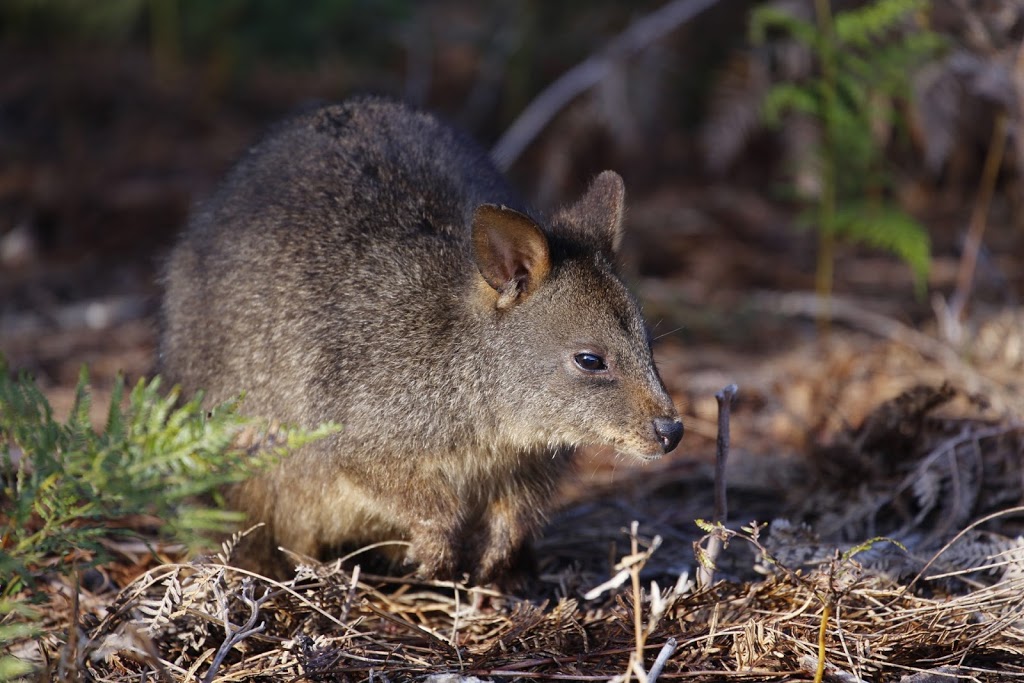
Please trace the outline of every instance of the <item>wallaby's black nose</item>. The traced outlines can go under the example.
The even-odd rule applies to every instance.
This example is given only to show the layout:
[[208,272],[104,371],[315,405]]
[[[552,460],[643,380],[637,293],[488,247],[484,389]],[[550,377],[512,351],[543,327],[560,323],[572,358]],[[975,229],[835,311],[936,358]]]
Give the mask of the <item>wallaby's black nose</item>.
[[684,430],[682,422],[677,419],[663,418],[659,417],[654,419],[653,423],[655,431],[662,445],[663,451],[667,453],[673,450],[678,444],[681,439]]

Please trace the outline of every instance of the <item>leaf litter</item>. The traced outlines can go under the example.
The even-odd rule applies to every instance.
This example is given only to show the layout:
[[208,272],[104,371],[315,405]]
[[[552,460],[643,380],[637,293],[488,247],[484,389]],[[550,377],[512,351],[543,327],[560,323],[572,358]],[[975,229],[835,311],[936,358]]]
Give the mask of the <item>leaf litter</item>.
[[[597,458],[574,485],[535,549],[541,559],[539,577],[519,591],[369,574],[354,562],[301,563],[290,581],[276,582],[230,565],[236,535],[214,556],[184,561],[180,548],[110,540],[122,560],[93,571],[76,585],[47,584],[46,634],[39,641],[18,643],[13,652],[35,662],[54,680],[324,681],[625,680],[813,680],[820,665],[822,681],[931,681],[1016,679],[1024,677],[1024,463],[1024,429],[1011,411],[994,411],[988,397],[941,383],[911,386],[889,400],[878,401],[855,426],[832,424],[809,442],[810,457],[738,454],[726,482],[734,509],[721,525],[709,522],[716,487],[710,466],[690,458],[668,459],[654,467],[629,468]],[[710,585],[698,585],[697,559],[712,535],[723,545]],[[806,373],[828,378],[816,366]]]

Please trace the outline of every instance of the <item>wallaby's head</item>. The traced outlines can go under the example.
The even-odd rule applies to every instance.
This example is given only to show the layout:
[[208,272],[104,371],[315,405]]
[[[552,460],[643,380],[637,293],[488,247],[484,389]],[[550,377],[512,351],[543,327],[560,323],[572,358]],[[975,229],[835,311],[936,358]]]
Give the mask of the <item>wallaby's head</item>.
[[541,440],[556,444],[606,444],[640,458],[655,458],[675,448],[684,428],[653,363],[648,333],[637,304],[615,271],[615,258],[621,242],[624,193],[622,179],[608,170],[598,176],[578,203],[556,213],[547,232],[525,215],[503,207],[483,205],[476,210],[473,223],[473,253],[479,273],[477,304],[484,307],[488,320],[486,370],[499,391],[497,417],[501,431],[528,446]]

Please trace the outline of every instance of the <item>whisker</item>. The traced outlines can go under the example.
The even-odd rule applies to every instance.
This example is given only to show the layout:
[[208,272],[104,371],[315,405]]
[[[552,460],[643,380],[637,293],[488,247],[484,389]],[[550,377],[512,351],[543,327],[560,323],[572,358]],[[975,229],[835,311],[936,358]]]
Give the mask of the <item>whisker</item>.
[[654,337],[654,342],[664,337],[675,333],[685,328],[685,325],[681,325],[677,327],[677,328]]

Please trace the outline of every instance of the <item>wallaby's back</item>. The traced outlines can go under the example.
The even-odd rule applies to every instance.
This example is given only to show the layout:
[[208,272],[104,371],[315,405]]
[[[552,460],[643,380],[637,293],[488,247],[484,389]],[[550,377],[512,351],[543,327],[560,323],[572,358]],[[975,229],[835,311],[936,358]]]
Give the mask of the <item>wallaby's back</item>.
[[161,354],[164,371],[190,391],[204,388],[212,401],[226,400],[244,391],[246,412],[311,427],[328,420],[343,424],[343,433],[296,453],[278,469],[233,491],[234,503],[267,526],[260,555],[279,544],[310,555],[334,545],[394,539],[412,542],[407,556],[430,575],[467,571],[483,581],[501,573],[536,529],[571,445],[586,441],[608,443],[649,457],[675,446],[682,427],[653,367],[639,310],[613,271],[622,207],[621,180],[605,173],[577,205],[557,214],[545,230],[525,211],[480,149],[429,115],[383,100],[366,98],[316,110],[287,122],[246,155],[212,199],[196,213],[168,264]]
[[[245,387],[249,412],[269,411],[281,419],[312,424],[339,416],[301,395],[325,381],[332,366],[379,386],[388,369],[371,367],[374,357],[388,365],[403,364],[383,351],[396,344],[411,356],[431,351],[441,338],[428,328],[443,328],[468,261],[468,230],[474,209],[484,201],[516,205],[503,180],[478,149],[430,116],[382,100],[366,99],[311,112],[281,126],[240,161],[217,194],[193,217],[187,237],[174,252],[169,269],[162,363],[192,390],[204,388],[215,401],[231,398]],[[335,344],[347,347],[342,356],[309,357],[314,346],[326,351]],[[353,375],[348,373],[345,385],[353,386]]]

